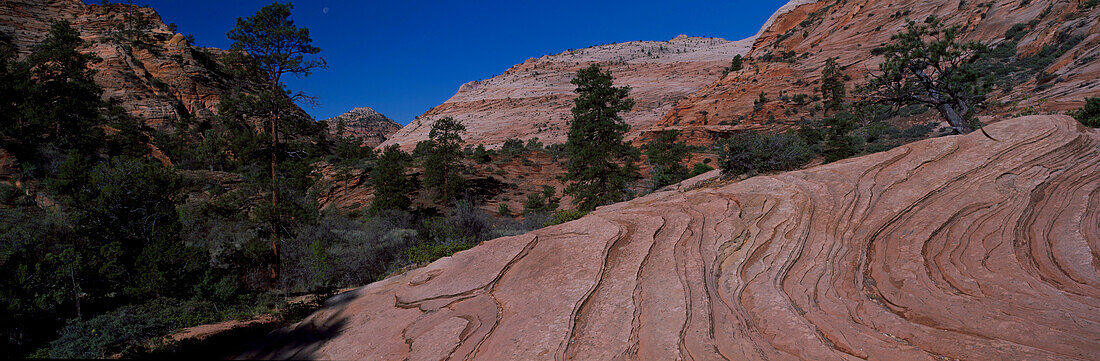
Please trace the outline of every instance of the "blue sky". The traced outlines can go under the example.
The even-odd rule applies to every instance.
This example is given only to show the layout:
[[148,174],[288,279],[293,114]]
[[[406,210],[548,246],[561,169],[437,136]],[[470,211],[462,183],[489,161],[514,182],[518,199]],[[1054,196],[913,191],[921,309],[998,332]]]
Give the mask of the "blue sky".
[[[316,1],[295,1],[292,18],[298,26],[307,27],[330,67],[305,78],[288,80],[290,88],[319,97],[320,105],[305,109],[316,118],[322,119],[337,115],[357,106],[369,106],[402,124],[446,100],[464,83],[493,76],[528,58],[605,43],[641,40],[668,40],[680,34],[719,37],[735,40],[751,36],[785,0],[757,1],[717,1],[695,0],[667,1],[523,1],[421,1],[417,0],[357,1],[320,0]],[[234,26],[236,18],[249,16],[271,1],[239,0],[138,0],[134,3],[156,8],[166,23],[176,23],[181,33],[194,35],[198,45],[226,48],[230,45],[224,34]]]

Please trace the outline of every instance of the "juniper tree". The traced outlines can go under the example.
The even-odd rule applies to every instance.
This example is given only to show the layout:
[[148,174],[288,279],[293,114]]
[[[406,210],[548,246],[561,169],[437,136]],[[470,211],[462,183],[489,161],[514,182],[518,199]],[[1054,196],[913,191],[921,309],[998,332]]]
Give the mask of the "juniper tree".
[[624,140],[624,134],[630,129],[619,113],[631,110],[635,102],[628,98],[630,87],[614,87],[612,74],[601,70],[598,65],[594,64],[577,72],[571,83],[577,86],[570,128],[567,135],[566,150],[568,157],[566,172],[562,179],[568,183],[564,191],[573,197],[580,210],[591,210],[598,206],[623,200],[631,193],[629,186],[639,178],[637,163],[639,152]]
[[960,42],[960,28],[956,26],[946,26],[941,19],[930,15],[922,24],[910,20],[905,30],[891,37],[891,42],[882,48],[885,58],[879,67],[879,72],[868,74],[868,84],[862,89],[869,99],[893,105],[897,108],[913,104],[924,104],[935,108],[957,133],[967,133],[971,131],[975,109],[983,104],[988,88],[973,69],[973,64],[987,48],[977,42]]

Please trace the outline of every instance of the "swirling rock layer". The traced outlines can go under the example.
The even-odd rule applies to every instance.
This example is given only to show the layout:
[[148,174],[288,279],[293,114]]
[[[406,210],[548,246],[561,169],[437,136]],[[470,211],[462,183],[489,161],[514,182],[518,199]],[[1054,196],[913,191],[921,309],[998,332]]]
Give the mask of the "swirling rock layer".
[[1030,116],[996,123],[986,128],[999,142],[977,134],[929,139],[884,152],[794,172],[756,177],[719,187],[666,191],[601,209],[580,220],[518,236],[496,239],[423,267],[332,298],[326,307],[243,357],[407,360],[621,360],[786,360],[888,359],[892,360],[1097,359],[1100,346],[1100,132],[1084,128],[1066,116]]

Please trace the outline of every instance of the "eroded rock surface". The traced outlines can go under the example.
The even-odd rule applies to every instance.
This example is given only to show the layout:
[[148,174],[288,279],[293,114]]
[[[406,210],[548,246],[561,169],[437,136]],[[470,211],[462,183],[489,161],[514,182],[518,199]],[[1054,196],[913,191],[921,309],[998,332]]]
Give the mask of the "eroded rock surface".
[[[992,48],[1016,41],[1011,58],[1017,64],[1046,64],[1028,72],[1028,78],[1011,81],[1008,90],[991,93],[991,99],[1004,105],[994,111],[1005,114],[1063,111],[1080,107],[1086,97],[1100,97],[1100,7],[1072,1],[936,1],[908,0],[828,1],[794,0],[774,15],[756,37],[748,56],[754,59],[741,71],[729,73],[678,102],[647,134],[678,129],[692,144],[709,145],[713,139],[748,130],[773,131],[789,128],[800,121],[814,118],[814,106],[821,103],[800,101],[795,97],[819,95],[821,72],[827,59],[834,57],[851,79],[847,82],[849,91],[865,83],[866,73],[877,70],[883,57],[872,50],[888,43],[893,35],[901,31],[909,20],[920,22],[933,15],[945,20],[949,26],[960,26],[961,40],[982,42]],[[766,103],[757,102],[760,93],[765,93]],[[1011,34],[1018,34],[1018,39],[1009,39]]]
[[464,138],[467,143],[497,146],[509,138],[531,139],[536,137],[546,143],[564,143],[573,104],[575,86],[570,81],[578,70],[596,62],[614,74],[616,86],[632,86],[631,97],[637,103],[633,110],[623,115],[624,120],[633,127],[632,136],[653,125],[670,110],[675,102],[717,79],[734,56],[748,52],[752,40],[731,41],[723,39],[680,36],[668,41],[638,41],[597,46],[529,59],[492,78],[463,84],[453,97],[413,120],[382,145],[397,144],[410,149],[419,141],[427,139],[431,123],[437,119],[449,116],[461,121],[467,128]]
[[[173,32],[152,8],[121,4],[85,4],[79,0],[0,0],[0,30],[11,36],[21,56],[29,54],[34,46],[44,40],[53,22],[67,19],[85,41],[86,48],[81,51],[96,55],[100,60],[89,64],[95,71],[94,80],[103,89],[104,99],[117,99],[120,105],[137,118],[154,127],[171,129],[173,122],[194,119],[211,118],[216,114],[221,95],[227,93],[232,84],[232,77],[224,72],[216,61],[224,51],[217,49],[192,46],[184,35]],[[127,45],[115,36],[128,11],[148,22],[148,26],[143,30],[148,37],[141,44]]]
[[1065,116],[1030,116],[995,123],[985,129],[1001,141],[993,141],[980,134],[934,138],[878,153],[799,171],[756,177],[722,186],[660,192],[601,209],[579,220],[517,236],[496,239],[423,267],[334,297],[326,308],[273,337],[245,357],[392,360],[705,359],[709,360],[860,359],[919,360],[968,359],[1086,360],[1100,355],[1100,135]]

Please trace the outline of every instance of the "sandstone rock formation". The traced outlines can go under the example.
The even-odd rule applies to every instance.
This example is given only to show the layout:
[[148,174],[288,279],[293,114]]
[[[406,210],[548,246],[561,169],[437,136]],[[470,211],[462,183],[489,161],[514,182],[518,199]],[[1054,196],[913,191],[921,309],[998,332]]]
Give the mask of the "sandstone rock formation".
[[[386,140],[395,132],[399,130],[402,126],[387,117],[368,107],[357,107],[345,113],[335,117],[323,120],[328,124],[329,133],[338,136],[351,136],[359,138],[363,140],[365,146],[374,147],[380,144]],[[343,134],[337,134],[338,125],[342,123],[345,130]]]
[[1000,142],[975,134],[930,139],[882,152],[794,172],[759,176],[729,184],[686,191],[671,190],[603,208],[579,220],[518,236],[496,239],[424,267],[333,297],[327,307],[267,340],[265,344],[242,357],[390,360],[706,359],[831,360],[862,359],[917,360],[968,359],[1086,360],[1100,355],[1100,185],[1100,131],[1085,128],[1066,116],[1029,116],[995,123],[987,128]]
[[[57,20],[69,20],[89,47],[85,51],[103,59],[91,65],[96,72],[95,80],[104,90],[104,98],[121,100],[120,105],[138,118],[155,127],[171,127],[171,122],[193,117],[200,118],[214,115],[221,96],[230,86],[230,77],[220,71],[216,60],[222,51],[218,49],[196,47],[189,44],[185,36],[171,31],[153,9],[122,4],[98,5],[85,4],[79,0],[0,0],[0,31],[12,36],[22,56],[28,54],[33,46],[45,38],[52,23]],[[126,12],[131,10],[148,22],[149,43],[138,46],[127,46],[113,37]]]
[[[789,127],[807,116],[808,107],[789,100],[799,94],[814,95],[819,84],[822,68],[827,58],[836,57],[851,78],[849,89],[864,82],[865,73],[876,69],[882,57],[873,55],[871,50],[888,42],[891,36],[901,30],[907,20],[921,21],[931,14],[943,18],[951,25],[961,25],[965,41],[979,41],[992,47],[1008,41],[1005,34],[1016,25],[1025,33],[1017,44],[1018,57],[1033,56],[1042,50],[1068,46],[1067,51],[1035,74],[1039,76],[1012,87],[1011,92],[994,92],[992,101],[1006,103],[999,113],[1064,111],[1080,106],[1086,96],[1100,96],[1100,6],[1088,7],[1080,1],[924,1],[914,0],[896,1],[874,0],[852,2],[794,0],[774,16],[757,37],[748,55],[754,59],[741,71],[731,73],[682,100],[648,132],[678,129],[696,144],[707,144],[714,137],[745,130],[771,130]],[[762,91],[770,102],[758,105],[754,102]]]
[[628,85],[632,87],[631,96],[636,102],[635,108],[623,117],[638,132],[655,124],[681,98],[714,81],[735,55],[747,53],[751,40],[731,41],[722,39],[680,36],[668,41],[639,41],[597,46],[529,59],[492,78],[463,84],[453,97],[410,122],[382,145],[397,144],[410,148],[427,137],[431,122],[441,117],[452,116],[467,127],[466,139],[468,143],[498,146],[509,138],[529,139],[537,137],[545,143],[564,143],[575,86],[569,83],[576,71],[596,62],[614,74],[616,86]]

